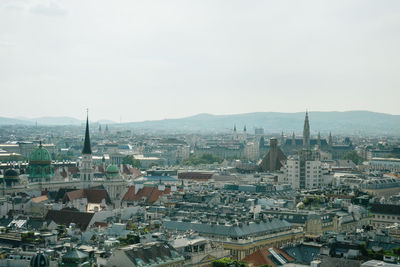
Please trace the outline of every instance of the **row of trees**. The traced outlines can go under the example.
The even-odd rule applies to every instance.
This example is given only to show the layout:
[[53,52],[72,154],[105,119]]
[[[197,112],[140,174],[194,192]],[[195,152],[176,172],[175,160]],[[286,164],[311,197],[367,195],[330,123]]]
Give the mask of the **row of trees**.
[[221,163],[223,160],[223,158],[216,156],[215,155],[206,153],[199,157],[200,156],[193,156],[193,155],[183,161],[182,164],[188,166],[194,166],[202,164],[211,164],[216,163],[214,162]]

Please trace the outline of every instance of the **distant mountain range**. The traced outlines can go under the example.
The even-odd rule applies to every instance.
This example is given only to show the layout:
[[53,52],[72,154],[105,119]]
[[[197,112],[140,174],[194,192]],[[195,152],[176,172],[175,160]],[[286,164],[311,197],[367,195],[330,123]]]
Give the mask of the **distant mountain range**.
[[[288,135],[294,131],[298,134],[302,133],[305,114],[304,112],[292,113],[262,112],[253,113],[226,115],[199,114],[194,116],[178,119],[169,119],[128,123],[123,125],[138,129],[148,129],[166,131],[193,132],[211,132],[232,131],[235,124],[239,133],[243,131],[245,125],[248,133],[254,133],[254,127],[262,127],[266,133],[278,133],[283,132]],[[320,132],[325,134],[329,132],[347,134],[370,134],[395,135],[400,134],[400,115],[394,115],[365,111],[349,111],[345,112],[309,112],[310,126],[312,135]]]
[[[299,134],[302,132],[305,112],[291,113],[265,112],[225,115],[199,114],[194,116],[176,119],[169,119],[149,121],[122,123],[117,124],[111,121],[100,121],[95,123],[109,124],[113,124],[112,128],[130,128],[134,130],[146,130],[168,132],[230,132],[236,124],[238,133],[243,131],[244,126],[246,125],[248,133],[254,133],[254,127],[263,127],[266,133],[277,133],[284,132],[290,135],[293,131]],[[325,134],[329,132],[347,134],[366,134],[389,135],[396,135],[400,134],[400,115],[394,115],[365,111],[347,111],[345,112],[309,112],[310,126],[312,135],[320,131]],[[0,125],[13,125],[17,124],[28,125],[35,125],[36,122],[41,125],[81,125],[84,121],[69,117],[46,117],[30,119],[22,118],[15,119],[0,117]]]

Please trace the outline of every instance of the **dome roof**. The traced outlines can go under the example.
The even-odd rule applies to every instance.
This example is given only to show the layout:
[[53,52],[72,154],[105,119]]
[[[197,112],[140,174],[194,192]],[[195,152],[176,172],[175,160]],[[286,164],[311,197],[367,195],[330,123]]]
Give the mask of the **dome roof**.
[[115,165],[109,165],[106,169],[106,173],[119,173],[119,168]]
[[29,267],[44,267],[49,266],[49,261],[46,255],[42,254],[43,253],[38,253],[31,259]]
[[18,176],[19,176],[17,171],[12,169],[9,169],[5,171],[4,174],[4,178],[18,178]]
[[47,149],[43,148],[42,144],[40,143],[39,147],[30,154],[30,160],[29,158],[30,163],[43,164],[50,164],[51,162],[51,158],[50,154]]

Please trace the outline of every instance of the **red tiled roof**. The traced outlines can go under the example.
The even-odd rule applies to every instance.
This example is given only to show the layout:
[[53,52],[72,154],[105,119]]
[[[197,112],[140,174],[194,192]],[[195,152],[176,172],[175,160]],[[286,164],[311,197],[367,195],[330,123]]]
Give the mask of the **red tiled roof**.
[[108,224],[104,222],[95,222],[93,225],[97,227],[104,227],[108,226]]
[[78,174],[79,172],[79,168],[75,166],[68,166],[67,169],[68,167],[68,172],[72,174],[73,175]]
[[139,169],[132,167],[128,167],[127,165],[123,165],[123,173],[125,174],[132,175],[134,179],[135,178],[136,178],[142,175],[142,173]]
[[136,202],[140,202],[144,199],[146,203],[152,203],[158,200],[160,196],[164,195],[165,194],[170,194],[171,190],[170,188],[166,188],[164,191],[160,191],[157,187],[150,187],[146,186],[138,190],[138,191],[135,195],[135,186],[131,186],[128,190],[126,194],[124,196],[122,200],[125,201],[131,202],[135,201]]
[[72,191],[66,193],[64,197],[64,202],[70,201],[72,202],[77,199],[86,198],[87,198],[88,203],[101,203],[103,199],[107,202],[109,203],[110,201],[106,190],[102,189],[81,189]]
[[[251,267],[252,266],[259,266],[263,265],[275,267],[276,265],[271,259],[270,257],[273,257],[271,253],[269,252],[268,248],[262,248],[245,257],[242,261],[246,263]],[[287,254],[286,252],[282,250],[275,247],[273,247],[274,250],[284,258],[287,262],[291,262],[295,261],[295,259]]]

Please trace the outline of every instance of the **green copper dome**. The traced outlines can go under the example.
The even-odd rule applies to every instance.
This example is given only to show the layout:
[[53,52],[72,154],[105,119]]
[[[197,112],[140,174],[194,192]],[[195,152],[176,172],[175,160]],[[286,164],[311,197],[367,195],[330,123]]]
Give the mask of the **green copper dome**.
[[115,165],[110,165],[106,168],[106,172],[109,173],[119,173],[119,168]]
[[30,158],[29,161],[30,163],[39,164],[50,164],[52,159],[51,160],[51,156],[47,149],[43,148],[42,144],[40,143],[39,147],[30,154]]
[[43,148],[42,144],[40,143],[39,147],[30,154],[28,172],[29,170],[29,179],[32,181],[49,181],[50,179],[54,174],[54,168],[51,164],[51,158],[50,153],[46,150],[48,149]]
[[110,178],[115,177],[119,175],[119,168],[115,165],[109,165],[106,169],[106,174],[107,178]]

